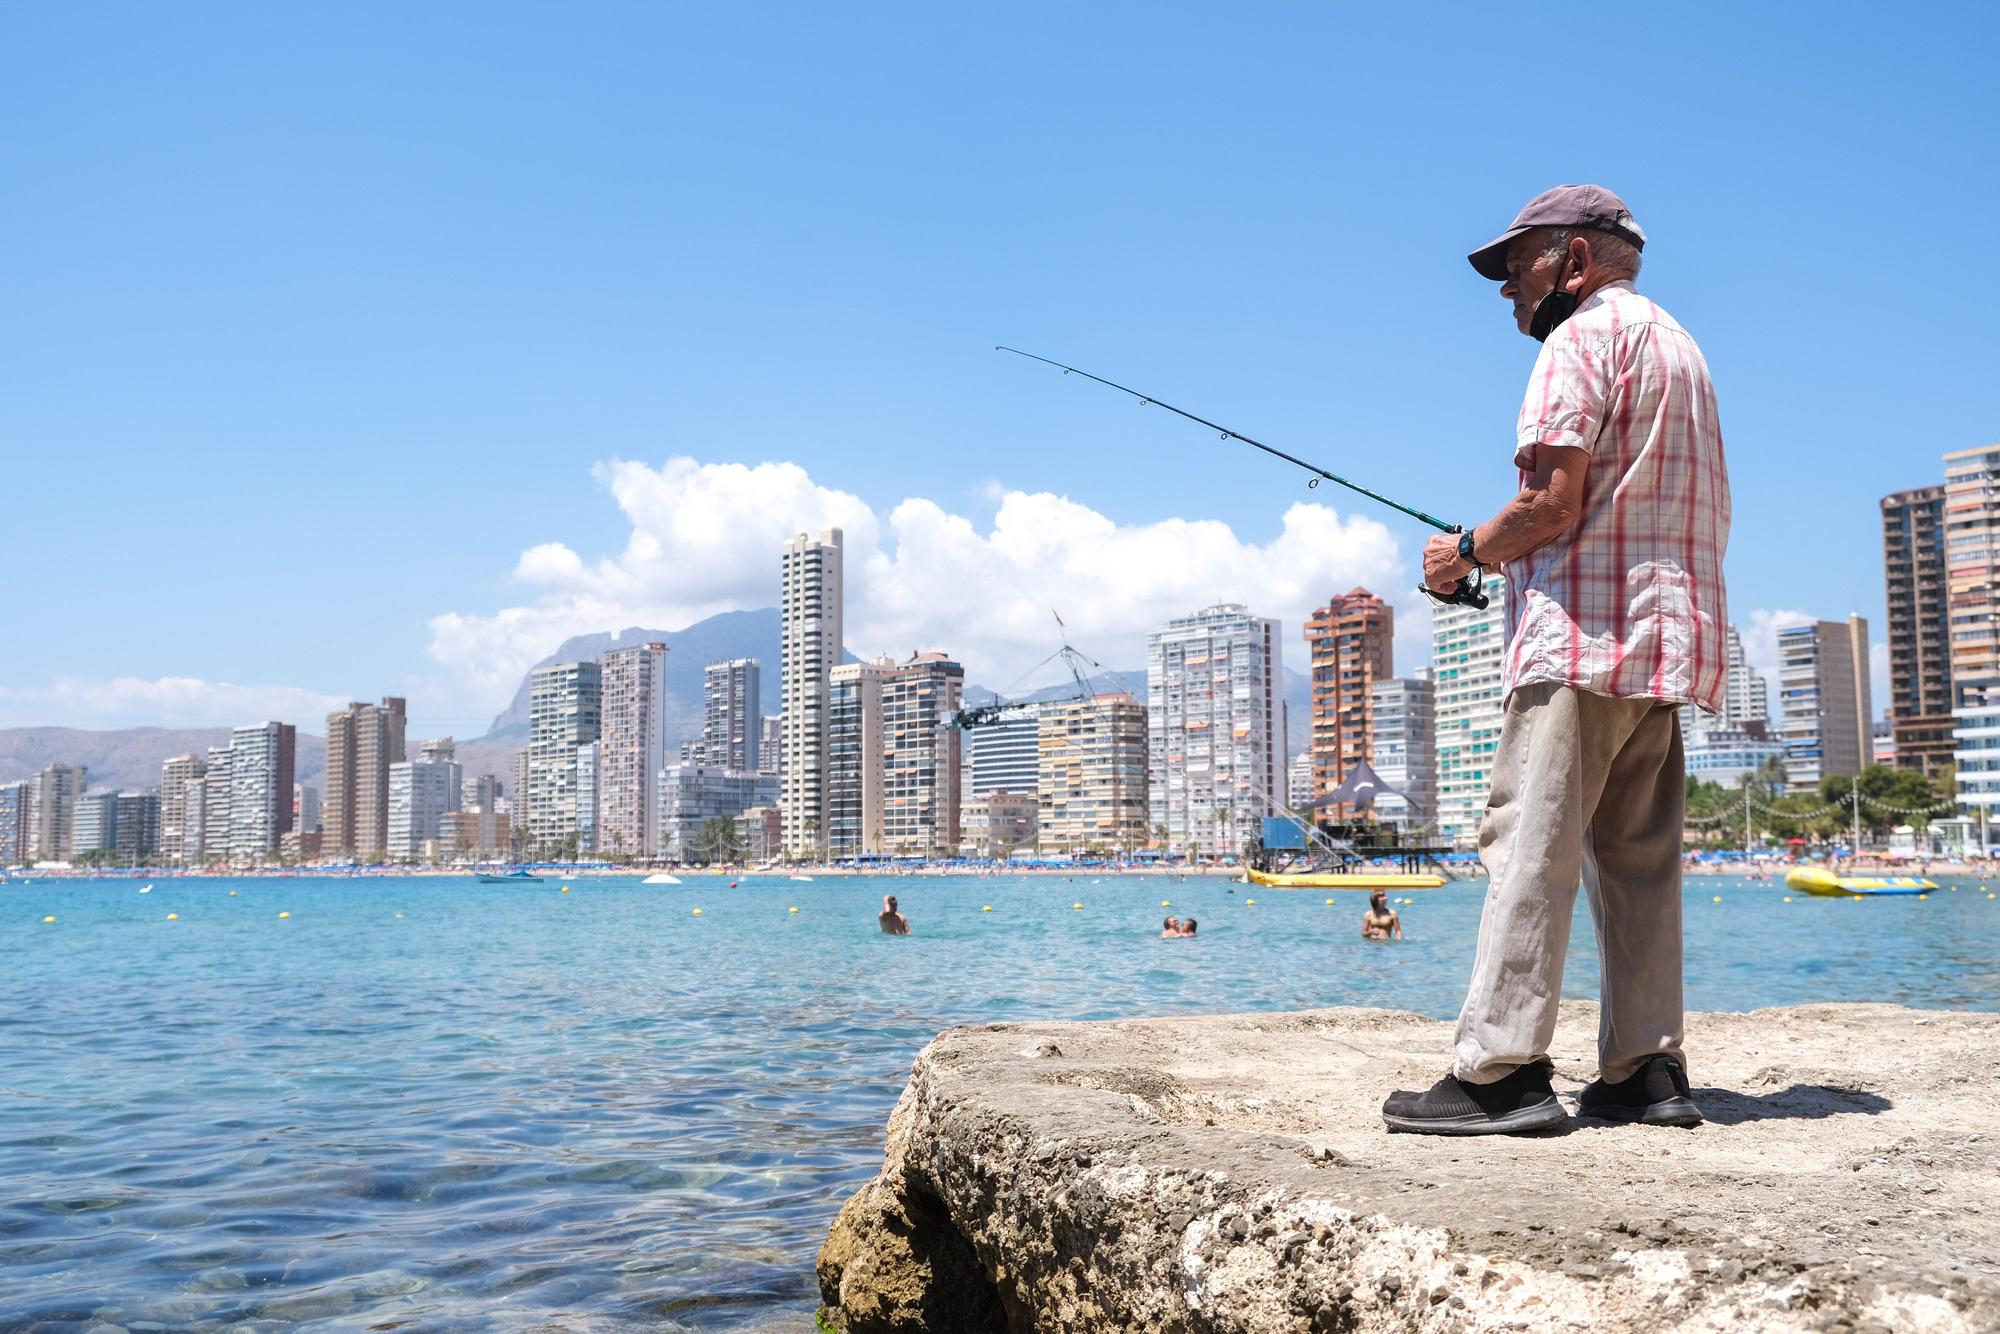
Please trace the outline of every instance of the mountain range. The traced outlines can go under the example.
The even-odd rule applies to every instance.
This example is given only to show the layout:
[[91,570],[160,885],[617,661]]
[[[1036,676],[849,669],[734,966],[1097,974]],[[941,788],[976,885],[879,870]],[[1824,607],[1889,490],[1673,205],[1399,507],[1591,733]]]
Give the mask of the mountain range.
[[[756,658],[762,663],[758,709],[766,715],[780,711],[779,657],[782,630],[777,608],[722,613],[673,632],[638,627],[570,638],[535,666],[596,658],[609,648],[659,640],[667,644],[667,752],[673,758],[681,741],[698,736],[702,727],[704,673],[707,663],[735,658]],[[0,783],[25,778],[54,762],[81,763],[88,768],[90,786],[129,789],[156,786],[163,760],[182,753],[204,754],[209,747],[228,744],[228,727],[189,729],[137,728],[103,731],[55,727],[0,728]],[[525,674],[512,701],[494,720],[485,736],[457,742],[458,759],[468,774],[495,773],[510,787],[513,751],[528,741],[530,680]],[[1310,732],[1308,677],[1287,668],[1283,692],[1289,708],[1288,751],[1295,755],[1305,748]],[[324,771],[325,739],[300,729],[296,775],[300,782],[318,781]],[[1098,691],[1129,690],[1143,698],[1147,672],[1142,668],[1093,674],[1089,684]],[[1062,699],[1075,691],[1072,683],[1061,683],[1027,693],[1025,699]],[[964,691],[968,704],[995,699],[994,691],[969,683]]]

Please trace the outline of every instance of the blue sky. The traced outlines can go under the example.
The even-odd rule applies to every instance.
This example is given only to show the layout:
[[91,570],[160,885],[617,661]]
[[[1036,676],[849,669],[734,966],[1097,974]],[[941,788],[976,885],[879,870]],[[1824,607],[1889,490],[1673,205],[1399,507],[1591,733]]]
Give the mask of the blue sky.
[[[1423,534],[1166,416],[990,350],[1002,341],[1088,365],[1467,523],[1490,514],[1512,487],[1509,432],[1534,348],[1462,257],[1549,183],[1595,179],[1623,193],[1652,238],[1642,284],[1701,339],[1718,384],[1736,494],[1729,588],[1734,616],[1882,614],[1878,497],[1940,478],[1942,452],[1997,440],[1994,329],[1979,291],[1997,216],[1991,9],[1834,6],[1481,13],[1293,6],[213,6],[10,6],[1,43],[0,445],[10,653],[0,665],[0,724],[234,721],[322,700],[408,690],[419,731],[478,733],[523,657],[592,620],[775,602],[773,532],[855,512],[881,524],[854,559],[862,650],[934,637],[987,679],[1046,654],[1030,612],[1059,601],[1080,645],[1134,663],[1142,623],[1117,609],[1228,596],[1277,615],[1366,579],[1404,587],[1398,668],[1422,661],[1412,578]],[[924,602],[957,591],[983,606],[928,615]],[[1080,593],[1097,562],[1114,597]]]

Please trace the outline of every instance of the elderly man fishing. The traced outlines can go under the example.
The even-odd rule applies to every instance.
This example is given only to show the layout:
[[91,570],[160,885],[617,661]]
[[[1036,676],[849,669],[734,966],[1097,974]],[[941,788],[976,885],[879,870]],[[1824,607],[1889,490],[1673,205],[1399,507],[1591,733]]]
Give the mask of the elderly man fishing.
[[1494,518],[1458,538],[1434,537],[1423,554],[1426,586],[1447,593],[1479,567],[1503,566],[1507,584],[1504,718],[1479,845],[1490,878],[1469,991],[1457,1026],[1453,1070],[1428,1091],[1393,1093],[1382,1110],[1390,1131],[1479,1135],[1549,1129],[1568,1117],[1551,1087],[1549,1058],[1577,885],[1588,890],[1603,965],[1598,1078],[1580,1094],[1578,1113],[1666,1126],[1698,1124],[1683,1061],[1681,876],[1684,771],[1677,710],[1694,705],[1719,712],[1724,694],[1726,613],[1722,566],[1732,508],[1716,403],[1705,360],[1688,331],[1633,287],[1646,237],[1617,195],[1590,185],[1557,187],[1532,200],[1503,234],[1468,257],[1480,276],[1499,282],[1520,330],[1541,342],[1515,434],[1519,492]]

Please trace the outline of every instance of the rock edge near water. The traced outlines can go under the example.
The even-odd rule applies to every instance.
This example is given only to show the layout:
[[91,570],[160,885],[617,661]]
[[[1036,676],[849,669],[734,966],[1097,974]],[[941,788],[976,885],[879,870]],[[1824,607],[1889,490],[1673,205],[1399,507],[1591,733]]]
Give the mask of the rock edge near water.
[[[1688,1050],[1697,1099],[1710,1121],[1695,1130],[1578,1124],[1552,1136],[1461,1139],[1383,1134],[1377,1109],[1388,1089],[1426,1086],[1449,1066],[1450,1026],[1405,1013],[1358,1009],[1102,1023],[1028,1024],[947,1030],[922,1051],[889,1123],[884,1170],[841,1210],[818,1260],[823,1319],[848,1334],[1036,1330],[1243,1334],[1530,1329],[1887,1331],[1968,1334],[2000,1327],[2000,1015],[1829,1005],[1690,1016]],[[1594,1075],[1595,1007],[1569,1003],[1554,1046],[1558,1092],[1572,1093]]]

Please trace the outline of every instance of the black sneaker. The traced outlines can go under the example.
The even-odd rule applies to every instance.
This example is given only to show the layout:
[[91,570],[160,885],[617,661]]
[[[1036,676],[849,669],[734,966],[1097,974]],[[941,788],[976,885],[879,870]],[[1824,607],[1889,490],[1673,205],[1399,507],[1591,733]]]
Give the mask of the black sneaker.
[[1465,1083],[1448,1074],[1426,1092],[1395,1091],[1383,1104],[1383,1118],[1390,1132],[1460,1135],[1516,1133],[1547,1129],[1563,1124],[1568,1116],[1551,1088],[1549,1064],[1537,1061],[1518,1068],[1497,1082],[1482,1084]]
[[1636,1073],[1616,1083],[1607,1083],[1600,1078],[1586,1087],[1579,1096],[1578,1111],[1579,1116],[1654,1125],[1690,1127],[1700,1124],[1704,1119],[1692,1099],[1688,1079],[1679,1061],[1661,1054],[1648,1059]]

